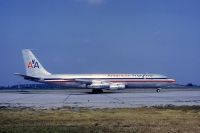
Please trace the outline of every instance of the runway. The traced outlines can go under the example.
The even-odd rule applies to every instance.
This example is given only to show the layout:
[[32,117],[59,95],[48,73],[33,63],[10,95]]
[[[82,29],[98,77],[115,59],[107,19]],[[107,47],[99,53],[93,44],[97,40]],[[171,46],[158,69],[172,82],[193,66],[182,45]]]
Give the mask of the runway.
[[87,90],[55,90],[51,91],[45,90],[42,91],[38,90],[16,91],[0,91],[0,108],[13,107],[25,107],[45,109],[54,108],[73,107],[96,108],[133,108],[147,106],[147,107],[154,106],[177,105],[175,106],[190,105],[188,106],[195,105],[200,105],[200,89],[192,89],[190,90],[174,90],[164,91],[157,93],[152,90],[145,91],[135,90],[127,90],[123,91],[123,90],[115,92],[109,92],[101,94],[89,94],[84,92]]

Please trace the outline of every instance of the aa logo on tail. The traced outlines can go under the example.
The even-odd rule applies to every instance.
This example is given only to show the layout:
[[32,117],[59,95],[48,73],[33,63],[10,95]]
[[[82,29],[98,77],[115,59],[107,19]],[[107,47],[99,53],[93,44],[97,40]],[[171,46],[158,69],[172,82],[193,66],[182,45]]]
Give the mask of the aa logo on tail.
[[37,61],[33,60],[28,63],[28,68],[39,68],[39,65]]

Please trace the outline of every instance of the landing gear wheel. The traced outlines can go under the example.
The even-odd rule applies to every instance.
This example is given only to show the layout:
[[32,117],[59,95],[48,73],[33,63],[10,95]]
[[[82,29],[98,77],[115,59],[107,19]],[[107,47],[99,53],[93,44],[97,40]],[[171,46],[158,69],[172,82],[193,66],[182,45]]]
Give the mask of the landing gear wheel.
[[92,93],[96,94],[101,93],[103,93],[103,90],[101,89],[92,89]]
[[156,92],[159,93],[161,91],[159,87],[157,90],[156,88]]

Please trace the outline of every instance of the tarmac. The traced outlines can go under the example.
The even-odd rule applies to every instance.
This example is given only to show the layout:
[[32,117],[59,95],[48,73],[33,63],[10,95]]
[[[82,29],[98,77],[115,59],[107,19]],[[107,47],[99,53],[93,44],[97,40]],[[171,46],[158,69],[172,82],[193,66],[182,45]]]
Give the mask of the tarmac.
[[101,94],[92,94],[88,93],[92,90],[75,89],[69,90],[71,89],[61,90],[40,90],[0,90],[0,108],[13,108],[11,107],[29,108],[50,109],[68,107],[73,108],[77,107],[90,108],[134,108],[141,107],[162,106],[173,105],[178,106],[182,106],[184,105],[189,106],[196,105],[200,105],[200,89],[179,89],[163,90],[159,93],[156,93],[155,90],[146,90],[134,89],[115,91],[113,92],[107,91]]

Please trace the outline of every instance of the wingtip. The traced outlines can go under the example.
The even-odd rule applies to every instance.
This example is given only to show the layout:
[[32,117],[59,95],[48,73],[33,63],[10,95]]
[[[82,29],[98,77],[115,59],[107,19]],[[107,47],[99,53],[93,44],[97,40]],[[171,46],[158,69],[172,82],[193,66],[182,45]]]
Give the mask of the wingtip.
[[20,73],[14,73],[14,75],[21,76],[23,77],[27,75],[25,75]]
[[14,73],[14,75],[20,75],[20,73]]

